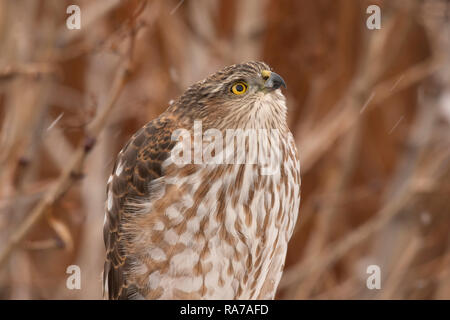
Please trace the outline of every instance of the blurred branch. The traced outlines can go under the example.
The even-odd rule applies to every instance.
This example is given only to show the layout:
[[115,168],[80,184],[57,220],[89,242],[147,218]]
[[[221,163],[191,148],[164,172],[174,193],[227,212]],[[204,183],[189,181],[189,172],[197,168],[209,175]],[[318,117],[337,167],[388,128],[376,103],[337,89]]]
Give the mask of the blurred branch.
[[[411,23],[404,24],[400,31],[400,36],[395,43],[395,50],[387,52],[387,42],[396,24],[396,19],[391,18],[385,28],[380,32],[371,37],[360,68],[347,94],[338,105],[344,105],[343,109],[336,107],[331,117],[324,120],[324,126],[322,130],[314,131],[315,141],[313,137],[304,139],[309,145],[304,146],[302,163],[304,171],[312,167],[313,163],[340,137],[353,129],[346,138],[346,157],[336,179],[332,180],[330,196],[326,203],[325,211],[319,216],[319,226],[316,235],[306,248],[306,259],[285,272],[279,288],[289,288],[287,295],[290,298],[300,299],[309,297],[319,281],[322,274],[330,265],[374,232],[379,230],[389,222],[411,201],[414,193],[412,179],[406,179],[404,184],[398,187],[391,199],[385,205],[372,219],[336,244],[329,246],[322,250],[329,235],[330,225],[334,222],[333,217],[339,209],[338,204],[341,194],[345,191],[355,164],[356,154],[360,144],[361,123],[369,105],[378,103],[392,94],[400,84],[404,87],[424,78],[438,70],[438,66],[443,64],[443,59],[435,54],[432,59],[422,64],[416,65],[401,75],[401,83],[397,75],[395,82],[389,81],[376,85],[384,72],[390,65],[407,33]],[[396,289],[395,283],[391,291]],[[301,286],[296,285],[302,280]],[[408,177],[413,176],[413,170]],[[323,253],[316,258],[317,253]]]
[[[355,113],[353,109],[348,107],[344,108],[339,108],[340,102],[320,124],[307,136],[302,139],[302,144],[300,147],[300,155],[302,163],[302,171],[303,173],[311,169],[312,167],[329,148],[333,146],[338,139],[349,131],[354,126],[358,119],[359,113]],[[371,102],[372,107],[378,105],[392,95],[417,83],[436,72],[443,67],[443,60],[439,57],[434,57],[422,63],[412,66],[402,74],[401,81],[398,83],[399,75],[384,81],[375,86],[373,92],[375,93]]]
[[393,269],[385,282],[386,284],[383,289],[380,293],[379,298],[382,299],[392,299],[395,293],[402,281],[405,276],[405,270],[408,270],[411,263],[414,258],[417,254],[421,248],[423,244],[421,239],[417,236],[413,235],[409,241],[406,248],[402,253],[395,265]]
[[[355,117],[357,122],[345,141],[345,147],[346,156],[336,178],[332,184],[331,189],[328,193],[329,197],[326,202],[326,206],[319,218],[319,225],[317,229],[318,236],[314,237],[313,240],[307,248],[307,256],[311,256],[320,251],[325,244],[330,228],[339,209],[339,205],[340,199],[347,188],[352,171],[353,172],[361,135],[361,125],[363,118]],[[391,197],[395,194],[396,190],[402,190],[399,183],[408,183],[408,180],[415,168],[412,164],[416,164],[425,144],[425,137],[431,136],[431,130],[437,107],[433,107],[431,111],[428,104],[420,108],[417,118],[418,124],[413,126],[412,137],[409,142],[410,147],[406,149],[404,160],[406,169],[398,171],[399,177],[395,176],[395,184],[385,193]],[[412,67],[402,80],[402,87],[423,78],[430,73],[431,70],[437,71],[440,64],[433,60]],[[307,278],[309,279],[302,286],[298,294],[295,298],[303,299],[309,297],[321,274],[319,269]],[[371,103],[378,103],[389,95],[393,85],[392,81],[386,81],[377,86],[374,92],[378,92],[380,98]],[[353,104],[354,108],[359,106]]]
[[42,63],[35,63],[31,64],[26,64],[14,66],[7,66],[0,70],[0,81],[3,81],[11,79],[17,76],[28,76],[36,78],[42,75],[51,75],[57,73],[53,65]]
[[[319,272],[324,270],[347,253],[352,248],[356,246],[373,234],[378,231],[400,213],[403,208],[412,200],[417,193],[421,191],[420,177],[410,179],[408,184],[404,185],[400,191],[375,214],[375,217],[357,228],[351,233],[335,244],[326,248],[323,253],[318,256],[311,256],[304,261],[286,270],[280,283],[280,288],[294,287],[311,272]],[[447,180],[450,172],[448,165],[450,158],[450,150],[438,157],[426,172],[422,173],[422,176],[430,177],[430,183],[432,183],[434,188],[438,187],[440,183]]]
[[[79,30],[69,30],[64,26],[60,31],[58,41],[59,50],[54,53],[50,59],[58,62],[70,60],[85,54],[101,51],[108,48],[112,53],[117,53],[116,43],[121,40],[124,34],[128,35],[127,27],[132,23],[134,32],[137,33],[142,28],[147,26],[146,21],[137,21],[137,19],[147,7],[148,0],[139,0],[137,7],[126,21],[107,35],[100,36],[100,40],[90,41],[75,41],[77,38],[85,36],[85,31],[92,30],[92,25],[102,20],[101,18],[117,8],[122,2],[115,0],[110,0],[105,7],[103,3],[99,6],[97,2],[91,5],[85,10],[88,14],[88,19],[83,18],[83,27]],[[158,2],[152,2],[153,6]]]
[[116,74],[109,97],[105,104],[99,111],[87,128],[84,143],[79,145],[72,157],[71,161],[61,174],[53,186],[44,196],[35,207],[30,214],[19,226],[12,234],[5,247],[0,255],[0,268],[4,265],[12,251],[17,247],[33,227],[54,203],[60,199],[65,194],[78,178],[82,177],[82,170],[85,158],[93,147],[97,138],[103,129],[130,75],[132,68],[132,55],[135,35],[134,30],[132,30],[129,44],[128,55],[120,65]]
[[77,38],[81,37],[85,32],[89,32],[93,26],[92,25],[99,21],[102,21],[102,17],[106,15],[111,11],[115,9],[120,4],[121,0],[106,0],[108,1],[94,2],[87,3],[86,7],[82,7],[83,15],[82,28],[74,32],[66,27],[65,24],[60,28],[58,39],[58,45],[64,46],[73,41]]
[[49,225],[55,232],[58,237],[58,238],[57,242],[62,245],[61,246],[69,251],[73,250],[74,246],[74,242],[73,237],[69,229],[65,223],[59,219],[56,218],[52,213],[52,207],[49,208],[49,209],[45,211],[46,213],[46,219]]

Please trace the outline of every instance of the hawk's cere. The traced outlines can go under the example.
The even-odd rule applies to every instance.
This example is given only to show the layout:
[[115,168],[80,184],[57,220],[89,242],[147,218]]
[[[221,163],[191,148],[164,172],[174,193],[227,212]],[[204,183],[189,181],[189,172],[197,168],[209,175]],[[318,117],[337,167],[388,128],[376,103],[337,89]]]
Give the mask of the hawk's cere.
[[[107,250],[103,276],[105,295],[111,299],[273,299],[282,274],[288,243],[296,223],[300,201],[300,164],[292,135],[287,127],[285,99],[279,88],[285,85],[283,79],[262,62],[250,62],[230,66],[193,85],[160,116],[147,124],[134,135],[119,154],[107,186],[107,197],[104,230],[104,239]],[[185,163],[175,162],[173,151],[181,145],[192,147],[193,152]],[[191,138],[174,139],[174,133],[182,130],[191,133]],[[267,159],[276,160],[273,172],[263,172],[267,167]],[[201,123],[202,137],[194,133],[195,123]],[[201,161],[207,152],[217,160],[212,162]],[[207,147],[222,136],[225,141],[213,144],[224,149]],[[197,138],[202,139],[199,149],[195,144]],[[228,136],[227,132],[234,132],[236,136]]]

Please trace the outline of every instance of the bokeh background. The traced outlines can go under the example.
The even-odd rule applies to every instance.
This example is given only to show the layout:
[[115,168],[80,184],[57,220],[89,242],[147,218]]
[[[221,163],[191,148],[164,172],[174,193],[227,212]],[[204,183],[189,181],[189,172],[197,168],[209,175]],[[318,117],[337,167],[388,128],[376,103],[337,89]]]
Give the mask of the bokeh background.
[[[170,0],[128,1],[0,0],[0,299],[100,299],[104,249],[102,234],[106,183],[116,155],[134,132],[159,114],[192,83],[229,64],[252,60],[264,60],[287,81],[288,120],[299,149],[302,166],[302,200],[299,220],[289,248],[285,272],[276,298],[285,299],[450,299],[450,2],[441,0],[316,0]],[[381,7],[381,30],[368,30],[366,8],[373,3]],[[66,9],[72,3],[81,7],[81,30],[68,30]],[[68,265],[78,265],[81,270],[81,290],[69,290],[66,286]],[[366,285],[369,265],[378,265],[381,271],[381,290],[369,290]]]

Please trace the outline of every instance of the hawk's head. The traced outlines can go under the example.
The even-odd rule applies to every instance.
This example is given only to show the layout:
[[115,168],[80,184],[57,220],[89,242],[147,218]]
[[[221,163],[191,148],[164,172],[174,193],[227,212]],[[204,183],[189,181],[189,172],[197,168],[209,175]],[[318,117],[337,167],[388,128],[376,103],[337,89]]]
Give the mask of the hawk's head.
[[269,66],[262,62],[247,62],[247,63],[231,65],[194,84],[175,102],[172,110],[185,116],[215,123],[230,124],[229,120],[237,126],[255,125],[259,122],[268,120],[275,117],[284,122],[286,113],[285,100],[279,88],[286,85],[281,76],[271,70]]

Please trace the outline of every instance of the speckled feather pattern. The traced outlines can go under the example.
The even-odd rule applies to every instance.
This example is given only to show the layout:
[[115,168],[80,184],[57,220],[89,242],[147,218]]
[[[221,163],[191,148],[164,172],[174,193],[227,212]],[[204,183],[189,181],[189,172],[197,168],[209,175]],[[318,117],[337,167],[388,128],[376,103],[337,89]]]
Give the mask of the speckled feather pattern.
[[[193,85],[160,116],[146,125],[133,136],[119,154],[108,182],[104,232],[104,240],[107,252],[103,275],[105,296],[110,299],[273,299],[282,274],[288,243],[296,223],[300,202],[300,165],[293,137],[287,127],[285,98],[279,89],[271,92],[252,91],[242,97],[234,97],[228,88],[237,81],[244,80],[252,86],[262,82],[261,70],[271,70],[263,62],[249,62],[228,67]],[[180,128],[191,130],[195,120],[202,120],[203,131],[213,128],[224,132],[228,129],[275,129],[280,150],[279,169],[273,175],[262,175],[260,164],[187,164],[181,167],[173,162],[170,153],[176,143],[171,138],[173,131]],[[257,140],[258,148],[270,148],[274,145],[272,136]]]

